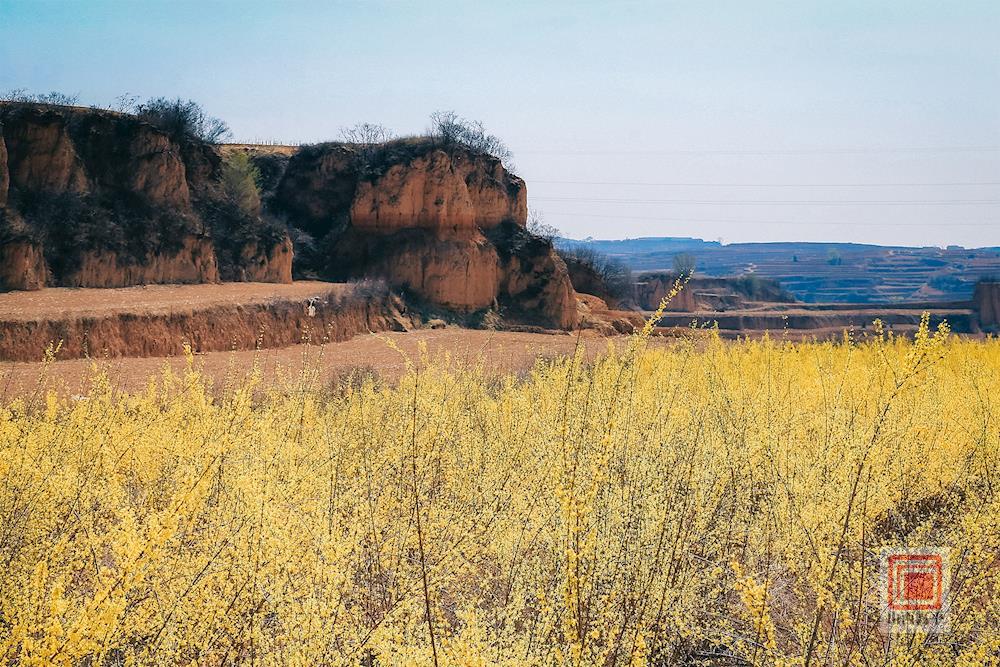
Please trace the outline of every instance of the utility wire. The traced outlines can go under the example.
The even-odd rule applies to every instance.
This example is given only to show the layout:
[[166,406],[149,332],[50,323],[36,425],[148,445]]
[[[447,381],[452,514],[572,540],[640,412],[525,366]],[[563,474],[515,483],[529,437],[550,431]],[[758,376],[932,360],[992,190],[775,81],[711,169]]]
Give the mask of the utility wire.
[[1000,200],[925,200],[921,201],[883,200],[758,200],[736,201],[673,199],[594,198],[570,197],[542,197],[531,197],[536,201],[630,204],[673,204],[746,206],[757,205],[795,205],[800,206],[823,205],[882,205],[899,206],[978,205],[993,205],[1000,204]]
[[873,154],[926,153],[991,153],[1000,152],[1000,147],[897,147],[895,148],[847,148],[768,150],[700,150],[676,149],[623,151],[619,150],[576,150],[554,149],[518,150],[517,154],[594,155],[647,155],[651,156],[662,155],[732,155],[736,156],[777,155]]
[[717,223],[764,224],[852,226],[895,226],[904,227],[927,226],[931,227],[950,226],[992,227],[1000,226],[1000,222],[935,222],[931,223],[913,222],[902,223],[882,222],[826,221],[778,220],[767,220],[724,218],[655,217],[647,216],[615,215],[557,212],[545,211],[546,217],[553,216],[595,218],[605,219],[642,220],[660,222]]
[[688,182],[660,183],[649,182],[546,180],[530,179],[529,183],[580,185],[661,187],[721,187],[798,188],[883,187],[954,187],[977,186],[1000,186],[1000,181],[994,182],[951,182],[929,183],[710,183]]

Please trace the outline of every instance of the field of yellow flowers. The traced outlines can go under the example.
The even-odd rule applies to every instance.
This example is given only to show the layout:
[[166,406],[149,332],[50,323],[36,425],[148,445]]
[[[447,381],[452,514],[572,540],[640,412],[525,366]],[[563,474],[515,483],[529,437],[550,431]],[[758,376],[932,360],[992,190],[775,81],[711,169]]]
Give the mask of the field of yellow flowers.
[[[997,665],[1000,649],[1000,342],[959,340],[925,328],[912,340],[882,336],[862,342],[813,343],[697,341],[652,346],[643,334],[590,363],[581,357],[541,361],[528,376],[500,376],[440,359],[415,359],[406,377],[391,386],[363,376],[330,388],[307,373],[280,389],[264,389],[253,378],[211,389],[197,371],[163,376],[140,395],[122,395],[99,373],[88,396],[67,400],[43,394],[0,407],[0,656],[6,665],[228,664],[293,665]],[[894,545],[951,547],[953,596],[949,634],[881,633],[876,578],[880,549]]]

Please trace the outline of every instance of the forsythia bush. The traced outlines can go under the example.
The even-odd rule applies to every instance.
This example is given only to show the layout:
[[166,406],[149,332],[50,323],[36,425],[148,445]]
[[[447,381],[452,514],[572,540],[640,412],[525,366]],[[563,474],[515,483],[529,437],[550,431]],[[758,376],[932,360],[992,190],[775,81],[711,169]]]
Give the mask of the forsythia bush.
[[[228,664],[327,665],[968,665],[997,664],[1000,645],[1000,342],[955,340],[923,328],[913,341],[884,336],[862,343],[723,342],[717,339],[654,345],[643,334],[590,363],[583,356],[540,362],[529,375],[500,377],[441,359],[416,361],[400,383],[388,386],[369,378],[330,389],[307,373],[281,390],[264,389],[255,377],[212,390],[193,364],[184,376],[165,374],[142,395],[122,395],[99,373],[88,396],[65,401],[51,394],[0,407],[0,654],[5,665]],[[880,548],[895,545],[951,547],[954,605],[948,635],[881,634],[875,578]]]

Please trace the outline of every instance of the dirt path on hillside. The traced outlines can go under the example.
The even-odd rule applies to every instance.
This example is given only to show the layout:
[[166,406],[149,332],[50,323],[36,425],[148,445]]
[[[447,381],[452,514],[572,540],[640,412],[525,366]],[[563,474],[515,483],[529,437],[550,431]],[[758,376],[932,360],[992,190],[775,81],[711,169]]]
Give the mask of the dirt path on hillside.
[[[533,366],[538,358],[572,354],[579,342],[590,359],[614,345],[624,344],[626,337],[609,339],[593,335],[545,334],[458,329],[450,328],[362,335],[345,342],[316,345],[296,345],[284,348],[253,351],[213,352],[195,356],[195,364],[211,378],[217,388],[246,376],[256,361],[262,369],[265,384],[273,384],[300,377],[303,368],[319,369],[322,383],[329,384],[356,370],[374,372],[387,381],[393,381],[405,372],[406,357],[419,360],[421,345],[425,345],[431,359],[447,355],[458,365],[484,364],[488,373],[525,372]],[[151,357],[147,358],[118,358],[94,361],[83,359],[56,361],[46,367],[43,363],[7,362],[0,365],[0,404],[19,397],[39,394],[39,389],[52,388],[67,396],[86,394],[96,364],[103,368],[119,390],[139,392],[168,365],[176,372],[184,371],[184,357]]]

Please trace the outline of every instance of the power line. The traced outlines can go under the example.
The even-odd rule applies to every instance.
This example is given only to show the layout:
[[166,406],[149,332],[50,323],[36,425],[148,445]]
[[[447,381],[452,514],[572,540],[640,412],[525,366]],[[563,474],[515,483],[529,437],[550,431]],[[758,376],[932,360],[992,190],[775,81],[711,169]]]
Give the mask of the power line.
[[813,155],[836,154],[840,155],[865,154],[933,153],[989,153],[1000,152],[1000,147],[888,147],[886,148],[838,148],[816,149],[761,150],[697,149],[627,150],[580,150],[552,149],[518,150],[517,154],[590,155],[647,155],[651,156],[662,155],[723,155],[746,156],[769,155]]
[[994,182],[951,182],[929,183],[709,183],[687,182],[661,183],[648,182],[545,180],[531,179],[529,183],[580,185],[663,187],[749,187],[772,188],[827,188],[850,187],[953,187],[976,186],[1000,186],[1000,181]]
[[905,227],[928,226],[932,227],[947,226],[991,227],[1000,225],[1000,222],[936,222],[930,223],[912,222],[902,223],[880,222],[825,221],[777,220],[767,220],[724,218],[655,217],[647,216],[609,215],[545,211],[546,216],[580,217],[606,219],[640,220],[660,222],[719,223],[764,224],[813,225],[846,226],[894,226]]
[[763,205],[783,205],[804,206],[819,205],[830,206],[853,205],[923,206],[956,205],[993,205],[1000,204],[1000,200],[927,200],[923,201],[879,200],[761,200],[731,201],[709,200],[675,199],[594,198],[574,197],[532,197],[532,200],[539,201],[629,204],[670,204],[746,206]]

